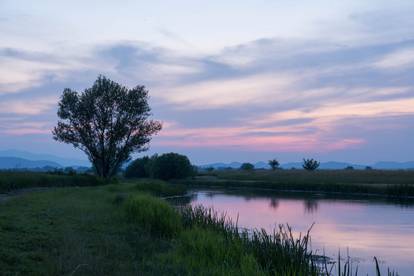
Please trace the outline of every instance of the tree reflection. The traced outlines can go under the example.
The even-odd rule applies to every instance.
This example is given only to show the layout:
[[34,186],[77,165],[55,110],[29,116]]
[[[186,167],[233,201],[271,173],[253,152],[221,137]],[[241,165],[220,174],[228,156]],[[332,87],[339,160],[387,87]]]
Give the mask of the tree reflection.
[[279,200],[275,198],[272,198],[270,201],[270,206],[271,208],[276,210],[279,206]]
[[314,199],[310,198],[308,200],[307,198],[304,202],[305,213],[309,213],[310,214],[315,213],[318,209],[318,201]]

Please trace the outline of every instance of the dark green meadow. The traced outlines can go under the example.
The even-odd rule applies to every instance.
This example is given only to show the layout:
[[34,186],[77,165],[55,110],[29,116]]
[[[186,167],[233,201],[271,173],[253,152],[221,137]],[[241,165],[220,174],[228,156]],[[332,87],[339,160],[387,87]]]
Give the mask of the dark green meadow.
[[360,194],[365,195],[369,194],[400,198],[414,197],[414,170],[400,170],[396,171],[388,170],[319,170],[315,171],[295,170],[253,170],[249,171],[235,170],[218,170],[201,174],[197,177],[177,182],[193,186],[197,186],[217,188],[234,188],[267,189],[289,191],[302,191],[313,192],[336,193],[351,195],[355,195]]
[[15,190],[42,187],[58,187],[79,186],[77,187],[86,186],[95,186],[104,184],[104,181],[92,175],[82,174],[76,174],[72,175],[66,174],[58,174],[46,173],[34,172],[12,171],[0,171],[0,193],[9,192]]

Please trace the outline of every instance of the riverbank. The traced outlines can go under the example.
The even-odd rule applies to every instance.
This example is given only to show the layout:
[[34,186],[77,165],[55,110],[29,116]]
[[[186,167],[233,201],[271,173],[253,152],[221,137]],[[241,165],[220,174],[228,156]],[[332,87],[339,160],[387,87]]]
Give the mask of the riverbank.
[[321,170],[310,172],[302,170],[278,170],[274,171],[264,170],[247,171],[233,170],[223,170],[206,173],[190,179],[182,180],[176,182],[192,187],[217,188],[244,188],[262,190],[285,191],[294,191],[320,193],[320,192],[341,195],[376,195],[400,199],[409,199],[414,197],[414,171],[391,171],[369,170],[364,171],[350,170]]
[[[285,259],[277,258],[279,269],[309,272],[313,269],[301,239],[299,244],[289,243],[289,236],[285,233],[282,239],[271,238],[267,246],[258,247],[261,243],[259,239],[255,242],[249,242],[241,235],[217,216],[207,212],[193,212],[188,209],[183,214],[162,198],[185,193],[182,187],[158,182],[153,183],[142,181],[138,183],[116,184],[94,187],[76,187],[53,189],[23,194],[1,203],[0,214],[0,265],[5,275],[27,274],[46,275],[138,275],[268,275],[272,269],[264,266],[264,262],[271,264],[266,254],[266,248],[270,248]],[[287,245],[292,244],[292,248],[280,248],[281,242]],[[296,253],[297,259],[290,255]],[[301,259],[299,253],[303,254]]]
[[[282,226],[271,234],[256,230],[245,231],[238,228],[237,224],[210,209],[174,206],[168,201],[177,197],[187,198],[187,190],[185,186],[150,180],[142,180],[94,187],[69,187],[24,193],[0,204],[0,265],[5,275],[136,275],[314,275],[318,275],[322,270],[331,269],[333,262],[321,267],[321,256],[313,255],[308,249],[309,233],[301,236],[292,235],[291,228]],[[341,269],[349,269],[350,264],[346,262],[340,265]],[[337,264],[333,271],[339,268]]]

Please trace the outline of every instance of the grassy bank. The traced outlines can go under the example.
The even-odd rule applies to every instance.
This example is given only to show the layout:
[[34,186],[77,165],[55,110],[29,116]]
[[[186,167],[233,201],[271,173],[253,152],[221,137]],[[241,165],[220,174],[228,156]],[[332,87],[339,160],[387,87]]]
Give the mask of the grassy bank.
[[103,181],[94,176],[90,175],[58,175],[45,173],[29,172],[14,172],[0,171],[0,193],[2,193],[24,188],[47,187],[58,187],[79,186],[77,187],[86,186],[94,186],[103,184]]
[[246,232],[238,230],[237,225],[211,210],[200,207],[194,208],[187,207],[175,208],[164,199],[172,196],[175,190],[177,195],[185,193],[183,187],[165,183],[146,180],[137,183],[133,182],[94,187],[72,187],[32,193],[10,199],[0,205],[0,265],[2,275],[318,275],[318,269],[313,262],[314,257],[307,249],[308,235],[297,238],[292,236],[289,228],[282,227],[272,234],[261,231]]
[[247,171],[232,170],[228,171],[218,171],[207,174],[191,179],[185,180],[179,182],[187,185],[209,187],[220,187],[227,188],[232,187],[283,190],[290,190],[316,192],[358,194],[373,194],[401,198],[414,196],[414,171],[409,171],[353,170],[320,170],[312,172],[301,170],[283,170],[271,171],[265,170]]

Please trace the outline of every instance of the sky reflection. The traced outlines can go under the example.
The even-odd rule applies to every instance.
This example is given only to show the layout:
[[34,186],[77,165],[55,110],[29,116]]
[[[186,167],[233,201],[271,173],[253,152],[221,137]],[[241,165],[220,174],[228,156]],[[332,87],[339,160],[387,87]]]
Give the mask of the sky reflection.
[[340,249],[342,256],[346,256],[348,250],[351,257],[358,263],[359,271],[363,274],[367,272],[373,273],[373,255],[383,261],[382,265],[385,270],[388,265],[391,269],[398,269],[399,275],[410,275],[410,271],[414,271],[414,208],[410,207],[402,208],[397,205],[361,200],[340,200],[309,198],[305,199],[284,197],[279,195],[272,197],[260,197],[233,195],[208,192],[197,192],[197,196],[192,201],[193,205],[201,204],[207,207],[212,207],[217,211],[225,213],[234,220],[238,217],[239,226],[249,228],[263,228],[270,231],[279,224],[290,224],[297,235],[304,232],[315,222],[311,232],[312,240],[312,250],[324,251],[329,256],[336,257]]

